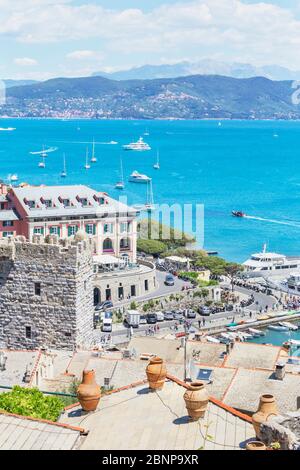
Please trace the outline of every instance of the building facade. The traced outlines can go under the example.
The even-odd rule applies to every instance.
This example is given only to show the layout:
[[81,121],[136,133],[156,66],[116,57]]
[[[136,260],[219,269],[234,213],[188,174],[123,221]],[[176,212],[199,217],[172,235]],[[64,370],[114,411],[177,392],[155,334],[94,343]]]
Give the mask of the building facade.
[[0,238],[21,235],[30,241],[37,234],[44,236],[55,235],[60,239],[74,237],[78,231],[83,231],[94,241],[94,255],[100,255],[108,254],[126,259],[131,262],[136,262],[137,218],[137,211],[123,203],[113,199],[103,192],[98,192],[84,185],[64,186],[22,186],[9,188],[3,184],[0,190]]
[[9,239],[20,236],[31,242],[38,238],[42,241],[50,237],[55,237],[62,242],[68,240],[72,242],[76,237],[89,242],[92,249],[94,290],[92,294],[94,305],[107,300],[116,302],[149,294],[157,288],[155,267],[151,263],[137,262],[137,223],[138,211],[124,203],[113,199],[106,193],[96,191],[84,185],[60,186],[37,186],[21,185],[13,188],[3,184],[0,187],[0,239]]

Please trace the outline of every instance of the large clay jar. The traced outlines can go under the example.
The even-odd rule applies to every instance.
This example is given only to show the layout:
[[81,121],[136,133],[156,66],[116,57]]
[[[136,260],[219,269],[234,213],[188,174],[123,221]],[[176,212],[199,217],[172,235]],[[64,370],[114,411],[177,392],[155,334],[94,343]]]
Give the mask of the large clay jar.
[[254,451],[261,450],[266,450],[266,446],[263,442],[259,441],[252,441],[246,444],[246,450]]
[[77,390],[77,396],[83,410],[88,412],[95,411],[98,405],[101,395],[101,389],[99,385],[97,385],[95,378],[95,370],[83,370],[83,377],[82,381]]
[[149,384],[150,389],[154,390],[158,390],[162,389],[165,382],[166,377],[167,373],[166,367],[162,359],[156,356],[156,357],[151,358],[149,363],[146,369],[146,372]]
[[195,381],[188,385],[189,389],[185,391],[184,398],[189,417],[194,421],[200,420],[198,418],[203,418],[207,409],[208,404],[209,400],[209,396],[204,383],[199,381]]
[[276,416],[279,414],[274,396],[269,394],[265,394],[260,397],[259,407],[257,412],[252,415],[252,422],[255,432],[257,438],[260,438],[260,428],[261,424],[267,421],[272,417]]

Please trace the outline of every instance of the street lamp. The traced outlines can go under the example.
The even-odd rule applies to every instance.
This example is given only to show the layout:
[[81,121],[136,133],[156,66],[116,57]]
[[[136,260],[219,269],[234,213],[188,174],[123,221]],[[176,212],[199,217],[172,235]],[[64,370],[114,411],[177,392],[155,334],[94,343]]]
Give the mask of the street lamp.
[[184,339],[184,382],[190,381],[190,378],[188,378],[187,373],[187,343],[189,335],[190,323],[186,320],[185,319],[184,326],[184,330],[185,334]]

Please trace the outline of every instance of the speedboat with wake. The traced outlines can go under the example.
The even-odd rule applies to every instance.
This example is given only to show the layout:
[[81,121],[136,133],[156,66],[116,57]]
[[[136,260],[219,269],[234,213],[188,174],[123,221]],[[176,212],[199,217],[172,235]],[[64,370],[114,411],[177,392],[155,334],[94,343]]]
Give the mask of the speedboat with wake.
[[246,216],[246,214],[244,212],[240,211],[232,211],[232,215],[235,217],[237,217],[241,218]]

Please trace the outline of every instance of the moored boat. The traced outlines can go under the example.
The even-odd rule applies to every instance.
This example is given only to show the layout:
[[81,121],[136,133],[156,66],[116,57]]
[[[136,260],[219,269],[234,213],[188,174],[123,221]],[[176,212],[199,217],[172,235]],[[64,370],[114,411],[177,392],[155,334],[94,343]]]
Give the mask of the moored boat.
[[152,179],[146,175],[140,173],[136,171],[135,171],[130,175],[129,180],[129,182],[136,183],[141,183],[146,184]]
[[146,151],[151,150],[151,149],[150,145],[145,142],[144,141],[142,137],[140,137],[138,141],[129,143],[130,144],[123,145],[123,149],[126,150],[142,151]]
[[269,324],[268,329],[275,331],[287,331],[290,329],[286,327],[285,326],[275,325],[270,325]]

